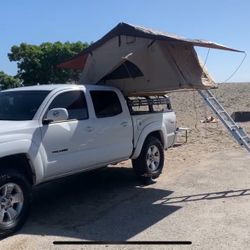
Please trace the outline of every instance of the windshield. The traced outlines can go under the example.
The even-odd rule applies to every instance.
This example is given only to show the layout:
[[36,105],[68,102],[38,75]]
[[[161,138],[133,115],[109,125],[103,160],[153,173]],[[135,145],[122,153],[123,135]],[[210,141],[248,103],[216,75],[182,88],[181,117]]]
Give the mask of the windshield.
[[32,120],[38,109],[41,104],[47,95],[48,95],[49,91],[9,91],[5,92],[0,92],[0,120],[10,120],[17,121],[28,120]]

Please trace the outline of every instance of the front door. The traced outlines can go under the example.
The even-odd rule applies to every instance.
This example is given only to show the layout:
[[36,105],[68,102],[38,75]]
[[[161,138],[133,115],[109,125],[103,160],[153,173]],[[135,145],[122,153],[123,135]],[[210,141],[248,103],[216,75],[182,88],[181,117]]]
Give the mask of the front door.
[[47,161],[45,175],[47,178],[59,175],[63,175],[71,172],[75,172],[81,169],[88,168],[91,162],[95,156],[90,152],[93,147],[91,138],[93,137],[93,132],[90,128],[90,122],[88,114],[88,110],[84,93],[82,90],[78,90],[76,91],[69,91],[58,94],[51,103],[48,109],[49,110],[53,108],[66,108],[69,114],[68,120],[57,122],[53,122],[47,125],[43,125],[42,130],[42,143],[47,156]]

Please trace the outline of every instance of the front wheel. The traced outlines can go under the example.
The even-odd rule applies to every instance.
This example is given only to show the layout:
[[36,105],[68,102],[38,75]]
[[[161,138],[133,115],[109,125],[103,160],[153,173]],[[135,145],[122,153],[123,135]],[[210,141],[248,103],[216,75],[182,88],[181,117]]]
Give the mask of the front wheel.
[[31,198],[31,186],[26,177],[17,171],[13,170],[5,170],[7,171],[0,170],[0,238],[4,238],[12,234],[16,231],[22,226],[26,219],[29,210]]
[[148,184],[152,182],[153,179],[157,178],[161,174],[163,166],[164,166],[164,150],[160,140],[152,136],[149,136],[145,141],[140,154],[138,158],[133,160],[132,159],[133,168],[137,176],[144,184]]

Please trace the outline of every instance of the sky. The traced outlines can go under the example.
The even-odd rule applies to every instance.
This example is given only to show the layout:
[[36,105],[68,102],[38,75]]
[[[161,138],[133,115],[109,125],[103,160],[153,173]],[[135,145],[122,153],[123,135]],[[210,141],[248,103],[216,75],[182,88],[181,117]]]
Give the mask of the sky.
[[[87,42],[95,41],[100,38],[120,22],[126,22],[163,31],[177,34],[189,38],[195,38],[204,39],[220,43],[230,47],[245,51],[248,55],[239,70],[227,81],[234,82],[250,82],[250,0],[152,0],[129,0],[125,1],[113,0],[27,0],[9,0],[1,2],[0,15],[0,71],[3,70],[6,74],[15,75],[17,72],[17,67],[15,62],[9,62],[7,55],[13,45],[18,45],[23,42],[31,44],[39,44],[43,42],[67,41],[74,42],[78,41]],[[209,51],[208,59],[205,65],[216,82],[224,82],[237,69],[244,57],[243,53],[227,52],[213,49]],[[198,49],[198,54],[205,60],[208,50],[206,49]]]

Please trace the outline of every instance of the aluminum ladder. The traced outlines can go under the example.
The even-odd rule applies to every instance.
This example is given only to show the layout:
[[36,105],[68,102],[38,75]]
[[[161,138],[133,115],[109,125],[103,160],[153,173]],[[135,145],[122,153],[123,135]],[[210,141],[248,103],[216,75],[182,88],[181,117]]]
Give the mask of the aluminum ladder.
[[210,90],[198,90],[199,93],[212,110],[218,117],[222,122],[223,124],[238,143],[243,147],[245,147],[250,153],[250,138],[243,128],[237,125],[235,122],[218,101],[215,97]]

